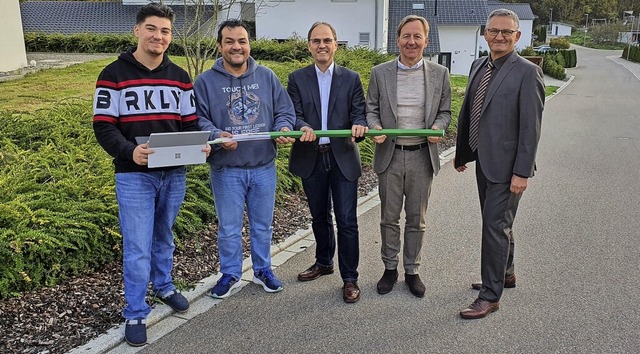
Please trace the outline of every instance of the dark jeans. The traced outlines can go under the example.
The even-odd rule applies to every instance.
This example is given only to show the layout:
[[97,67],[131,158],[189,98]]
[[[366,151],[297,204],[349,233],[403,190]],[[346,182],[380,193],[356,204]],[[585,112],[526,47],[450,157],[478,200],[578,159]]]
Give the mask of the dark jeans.
[[305,193],[307,197],[312,219],[312,227],[316,242],[316,264],[324,266],[333,265],[333,257],[335,253],[336,243],[331,212],[332,200],[338,235],[338,258],[340,274],[344,281],[356,281],[358,277],[357,267],[359,260],[359,239],[356,210],[357,206],[357,181],[348,181],[344,176],[337,165],[332,151],[317,154],[314,171],[311,176],[302,180]]

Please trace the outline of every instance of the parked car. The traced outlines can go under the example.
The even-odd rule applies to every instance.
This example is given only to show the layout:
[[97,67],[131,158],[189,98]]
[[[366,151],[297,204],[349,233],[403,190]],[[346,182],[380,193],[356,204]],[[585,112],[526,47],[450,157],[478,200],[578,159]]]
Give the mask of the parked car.
[[541,46],[533,47],[533,48],[536,52],[540,53],[544,53],[543,54],[552,50],[554,50],[548,45],[539,45]]

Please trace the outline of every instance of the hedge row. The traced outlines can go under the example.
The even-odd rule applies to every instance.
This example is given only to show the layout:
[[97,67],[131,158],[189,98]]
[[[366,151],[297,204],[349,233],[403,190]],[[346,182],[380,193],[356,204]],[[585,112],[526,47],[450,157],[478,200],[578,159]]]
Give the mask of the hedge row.
[[560,52],[556,53],[548,53],[544,55],[543,66],[543,72],[548,75],[560,80],[564,80],[566,77],[564,56]]
[[[123,51],[127,48],[136,45],[136,38],[131,34],[97,34],[89,33],[68,35],[58,34],[30,33],[24,33],[25,44],[27,52],[53,52],[76,53],[118,53]],[[251,46],[252,56],[258,60],[284,61],[303,60],[311,57],[304,40],[297,38],[293,38],[281,43],[263,39],[252,41]],[[175,37],[167,52],[170,56],[185,56],[182,39]],[[203,49],[215,46],[215,38],[208,41],[204,41],[200,44]],[[195,47],[195,43],[191,43],[191,47]]]
[[623,50],[622,58],[627,59],[628,56],[628,60],[636,62],[640,62],[640,45],[635,45],[630,47],[629,51],[629,46],[625,46]]
[[567,68],[572,68],[576,67],[577,63],[577,53],[575,49],[570,49],[572,50],[560,50],[558,53],[562,55],[564,60],[564,67]]

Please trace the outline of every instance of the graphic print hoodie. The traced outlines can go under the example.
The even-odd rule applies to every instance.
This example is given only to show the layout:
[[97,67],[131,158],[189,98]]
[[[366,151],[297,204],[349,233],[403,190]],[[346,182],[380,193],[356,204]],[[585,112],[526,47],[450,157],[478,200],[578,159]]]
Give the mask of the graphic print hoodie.
[[[94,110],[93,125],[95,136],[106,152],[113,156],[116,173],[127,172],[144,172],[157,169],[150,169],[146,166],[137,165],[133,160],[133,152],[137,145],[136,137],[148,136],[152,133],[191,131],[199,131],[195,111],[195,102],[192,84],[186,71],[171,62],[165,53],[162,62],[156,69],[150,70],[134,58],[133,53],[136,48],[132,47],[125,52],[121,53],[117,60],[105,67],[99,76],[96,86],[93,106]],[[173,169],[179,167],[167,167],[159,169]]]
[[[293,130],[295,115],[293,105],[289,96],[273,72],[268,68],[259,65],[249,56],[246,72],[237,77],[226,71],[223,65],[223,58],[217,59],[212,68],[203,73],[195,80],[194,87],[198,122],[201,130],[208,130],[212,132],[210,140],[217,138],[223,130],[233,134],[239,134],[278,131],[285,127]],[[240,142],[235,150],[227,150],[214,146],[209,161],[214,168],[233,167],[249,168],[265,165],[273,161],[277,153],[275,141],[271,140],[253,140]]]

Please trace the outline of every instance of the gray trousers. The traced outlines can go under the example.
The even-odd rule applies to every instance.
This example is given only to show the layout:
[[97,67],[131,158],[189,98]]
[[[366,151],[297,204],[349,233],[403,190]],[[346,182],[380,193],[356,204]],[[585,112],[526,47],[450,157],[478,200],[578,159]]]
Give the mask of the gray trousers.
[[403,151],[395,148],[389,167],[379,175],[379,193],[381,201],[381,257],[386,269],[392,270],[398,267],[398,256],[401,247],[400,232],[400,216],[404,202],[406,218],[404,229],[403,263],[406,274],[417,274],[421,259],[421,249],[426,230],[426,214],[433,176],[433,170],[430,159],[428,147],[414,151]]

